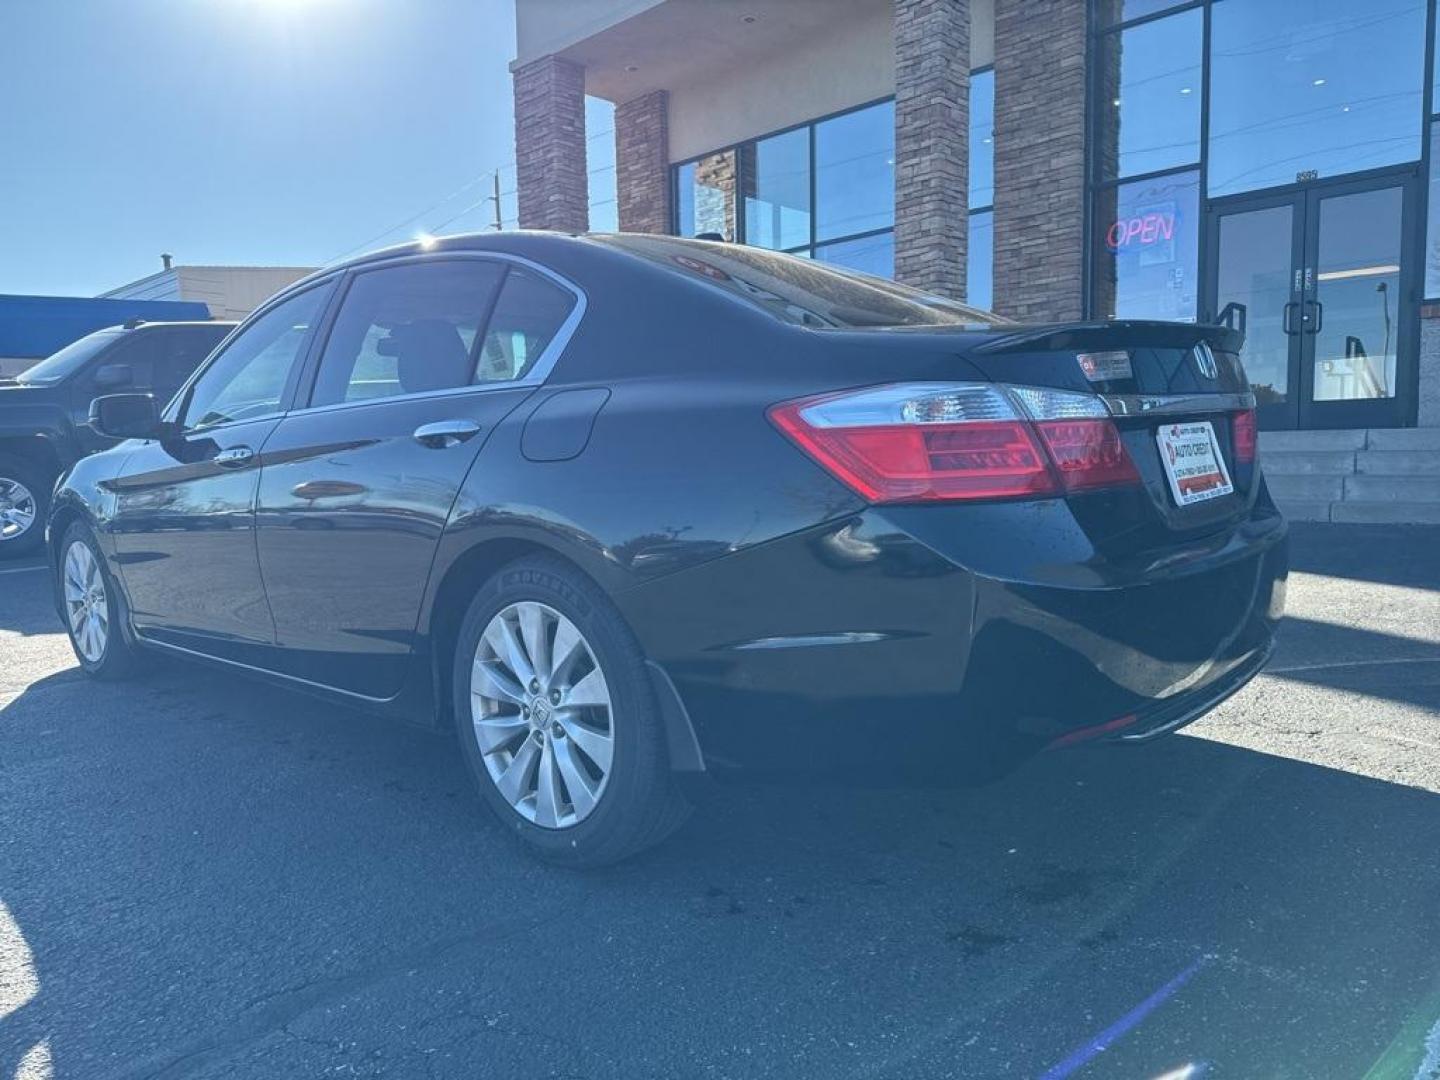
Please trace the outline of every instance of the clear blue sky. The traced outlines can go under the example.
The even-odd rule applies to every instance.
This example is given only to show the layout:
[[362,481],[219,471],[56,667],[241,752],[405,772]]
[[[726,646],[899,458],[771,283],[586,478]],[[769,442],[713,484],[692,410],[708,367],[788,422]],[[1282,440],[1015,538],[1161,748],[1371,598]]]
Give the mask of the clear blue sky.
[[[514,188],[510,61],[514,48],[513,0],[2,0],[0,15],[0,293],[90,295],[157,271],[160,251],[173,252],[180,263],[319,265],[358,247],[382,246],[434,228],[489,193],[489,181],[452,193],[501,164],[505,189]],[[485,202],[442,228],[446,232],[484,228],[494,212]],[[592,136],[592,170],[608,148]]]

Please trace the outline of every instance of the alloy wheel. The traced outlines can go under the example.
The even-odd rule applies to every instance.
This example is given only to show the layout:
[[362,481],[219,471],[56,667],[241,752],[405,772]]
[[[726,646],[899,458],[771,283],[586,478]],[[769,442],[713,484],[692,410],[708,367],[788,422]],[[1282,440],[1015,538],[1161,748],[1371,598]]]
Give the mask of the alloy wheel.
[[12,478],[0,476],[0,542],[17,539],[31,529],[35,523],[37,515],[37,503],[34,495],[23,483]]
[[77,540],[69,545],[64,558],[63,590],[71,636],[81,655],[91,663],[98,663],[104,658],[108,639],[108,605],[103,575],[88,544]]
[[472,666],[471,705],[473,729],[489,776],[504,799],[524,819],[542,827],[560,829],[574,826],[591,814],[602,796],[611,772],[614,746],[613,713],[609,689],[595,652],[572,621],[556,610],[538,602],[524,601],[507,606],[491,618],[479,640]]

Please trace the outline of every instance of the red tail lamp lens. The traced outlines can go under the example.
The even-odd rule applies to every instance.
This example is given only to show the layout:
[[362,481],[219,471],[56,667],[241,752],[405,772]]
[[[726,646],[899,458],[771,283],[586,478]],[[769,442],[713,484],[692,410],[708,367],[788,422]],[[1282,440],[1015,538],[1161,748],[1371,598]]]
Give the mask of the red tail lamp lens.
[[856,427],[812,427],[800,416],[803,402],[779,406],[770,412],[776,425],[840,480],[871,502],[930,501],[1054,494],[1054,485],[1042,453],[1022,421],[993,421],[951,424],[904,424]]
[[1247,409],[1234,414],[1232,425],[1235,458],[1238,463],[1252,464],[1256,461],[1258,440],[1255,409]]
[[778,404],[768,413],[776,426],[836,477],[869,501],[876,503],[1036,497],[1139,482],[1138,474],[1103,403],[1094,395],[1047,388],[1003,386],[989,383],[890,384]]
[[1037,422],[1036,426],[1060,474],[1066,491],[1077,491],[1139,483],[1140,478],[1114,423],[1107,419],[1080,419],[1076,420],[1045,420]]

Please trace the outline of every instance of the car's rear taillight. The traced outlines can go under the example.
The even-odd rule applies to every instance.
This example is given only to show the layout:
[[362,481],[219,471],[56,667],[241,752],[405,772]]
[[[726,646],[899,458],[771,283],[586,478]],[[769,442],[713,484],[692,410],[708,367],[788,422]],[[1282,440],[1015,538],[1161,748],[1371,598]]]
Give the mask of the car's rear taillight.
[[1139,477],[1102,402],[1096,396],[1047,389],[972,383],[949,384],[900,384],[827,395],[779,404],[768,413],[775,425],[836,477],[872,503],[1037,497],[1137,482]]
[[1254,408],[1234,413],[1232,424],[1235,457],[1237,462],[1243,464],[1254,464],[1257,453],[1257,438],[1256,415]]

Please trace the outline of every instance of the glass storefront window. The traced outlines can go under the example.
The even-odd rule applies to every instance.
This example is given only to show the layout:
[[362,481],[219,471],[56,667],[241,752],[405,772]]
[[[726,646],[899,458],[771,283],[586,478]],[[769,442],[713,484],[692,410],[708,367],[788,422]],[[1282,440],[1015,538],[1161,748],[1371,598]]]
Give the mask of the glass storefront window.
[[735,240],[736,175],[734,151],[724,151],[678,167],[676,171],[677,183],[676,225],[679,236],[692,237],[703,234],[716,234],[727,240]]
[[893,226],[894,218],[894,107],[890,101],[825,120],[815,125],[816,241],[823,241]]
[[814,257],[819,261],[881,277],[892,278],[894,274],[894,242],[893,233],[885,232],[865,237],[821,245],[815,248]]
[[1297,182],[1301,178],[1325,177],[1418,160],[1421,152],[1427,0],[1302,0],[1217,0],[1212,6],[1208,197],[1213,197]]
[[1431,171],[1429,185],[1427,237],[1425,251],[1425,284],[1424,293],[1427,298],[1440,298],[1440,165],[1436,159],[1440,152],[1440,120],[1431,126]]
[[993,210],[970,213],[968,220],[968,238],[966,295],[965,300],[970,306],[986,310],[993,309],[993,265],[994,257]]
[[1173,16],[1148,22],[1101,38],[1098,56],[1100,77],[1096,158],[1100,182],[1197,163],[1200,157],[1202,87],[1203,11],[1192,9]]
[[972,74],[970,90],[969,167],[969,207],[974,208],[990,207],[994,201],[994,152],[995,78],[993,69]]
[[1118,185],[1097,193],[1094,275],[1094,310],[1099,317],[1148,318],[1193,321],[1197,313],[1200,181],[1198,170]]
[[1096,14],[1097,24],[1101,26],[1111,26],[1148,16],[1180,5],[1187,0],[1096,0]]
[[742,146],[740,153],[742,188],[745,193],[744,208],[745,243],[771,249],[786,249],[810,243],[810,141],[808,129],[801,128]]

